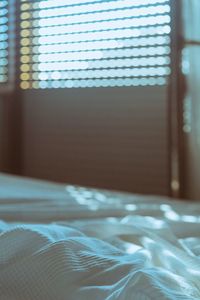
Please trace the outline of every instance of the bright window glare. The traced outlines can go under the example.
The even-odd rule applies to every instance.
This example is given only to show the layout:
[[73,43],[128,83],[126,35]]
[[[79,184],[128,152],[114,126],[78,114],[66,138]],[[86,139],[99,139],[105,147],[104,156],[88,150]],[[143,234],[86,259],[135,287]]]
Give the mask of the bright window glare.
[[[88,22],[94,20],[95,17],[97,17],[97,21],[107,19],[131,17],[136,17],[146,15],[151,15],[169,13],[169,5],[162,5],[149,7],[135,8],[131,4],[127,6],[123,1],[120,6],[116,7],[114,12],[113,7],[114,4],[104,3],[104,7],[102,7],[102,4],[98,5],[98,9],[93,5],[86,5],[74,6],[70,7],[68,6],[60,8],[56,8],[52,9],[36,11],[32,15],[37,18],[45,18],[66,15],[69,19],[69,21],[74,20],[73,17],[78,18],[76,15],[80,16],[82,14],[86,14],[79,22],[87,21]],[[107,16],[105,13],[106,10],[111,10]],[[123,10],[119,10],[120,7]],[[124,8],[129,7],[126,9]]]
[[[22,89],[33,88],[60,88],[93,87],[126,86],[165,85],[170,72],[170,37],[171,25],[169,0],[43,0],[31,2],[27,0],[21,0],[21,85]],[[6,42],[6,24],[2,22],[0,31],[2,42]],[[5,9],[2,4],[1,11]]]
[[[39,9],[66,6],[75,5],[86,4],[90,4],[92,1],[95,5],[95,3],[99,3],[106,2],[105,0],[83,0],[85,1],[77,0],[57,0],[55,3],[55,0],[51,0],[47,1],[46,0],[44,1],[39,1],[39,3],[35,3],[34,6],[34,8],[41,8]],[[129,0],[131,1],[126,1],[125,5],[123,2],[124,1],[118,1],[118,6],[123,5],[122,8],[125,7],[127,7],[127,5],[132,6],[140,6],[142,1],[142,5],[157,4],[166,2],[166,0]],[[112,5],[114,1],[116,2],[116,0],[115,0],[109,1],[111,5]]]
[[8,18],[8,1],[0,1],[0,84],[3,83],[3,84],[7,82],[8,80],[8,66],[7,68],[8,62]]

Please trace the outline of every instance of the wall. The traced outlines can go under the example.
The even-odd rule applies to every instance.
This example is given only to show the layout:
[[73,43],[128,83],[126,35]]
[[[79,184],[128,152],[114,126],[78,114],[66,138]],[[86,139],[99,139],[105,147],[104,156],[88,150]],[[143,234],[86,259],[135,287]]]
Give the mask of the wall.
[[17,93],[11,93],[9,92],[0,97],[0,171],[19,174],[20,173],[21,165],[21,121],[22,117],[21,112],[21,96]]
[[188,199],[193,199],[200,200],[200,186],[199,182],[200,174],[200,106],[200,59],[199,61],[200,53],[200,33],[199,29],[200,11],[200,0],[184,0],[182,9],[183,19],[183,36],[187,43],[184,49],[182,59],[183,61],[182,66],[182,70],[185,77],[186,94],[183,103],[183,142],[182,153],[184,168],[183,184],[184,190],[184,197]]
[[8,121],[6,108],[6,104],[7,104],[4,96],[0,96],[0,172],[3,171],[8,171],[9,167],[10,152],[9,147],[9,126],[7,121]]
[[23,124],[22,175],[44,178],[52,180],[69,182],[69,183],[123,190],[139,193],[168,194],[169,178],[167,120],[166,87],[136,87],[132,88],[79,89],[47,90],[37,90],[23,91],[23,111],[24,117]]
[[200,46],[187,46],[188,53],[188,57],[190,68],[190,72],[186,75],[187,85],[188,89],[185,97],[184,106],[184,128],[183,126],[184,134],[183,146],[182,153],[183,151],[184,174],[184,194],[185,198],[189,199],[193,199],[200,200],[200,186],[199,182],[200,174],[200,113],[200,84],[199,86],[200,78],[200,63],[199,59],[200,51]]
[[4,140],[3,133],[3,104],[1,96],[0,99],[0,171],[2,170],[3,166],[3,138]]
[[0,172],[5,171],[11,171],[9,164],[10,158],[11,158],[10,145],[11,136],[9,134],[9,130],[10,130],[9,126],[8,121],[11,122],[11,119],[8,119],[8,114],[7,105],[8,103],[6,98],[5,100],[5,96],[0,96]]

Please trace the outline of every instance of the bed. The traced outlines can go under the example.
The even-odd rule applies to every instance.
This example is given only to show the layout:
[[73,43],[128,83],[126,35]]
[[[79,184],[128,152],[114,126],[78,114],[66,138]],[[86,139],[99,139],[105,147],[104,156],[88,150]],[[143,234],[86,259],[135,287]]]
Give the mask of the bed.
[[176,201],[165,197],[137,195],[48,182],[0,174],[0,300],[7,300],[99,300],[150,300],[177,299],[192,300],[200,299],[200,204],[196,203]]

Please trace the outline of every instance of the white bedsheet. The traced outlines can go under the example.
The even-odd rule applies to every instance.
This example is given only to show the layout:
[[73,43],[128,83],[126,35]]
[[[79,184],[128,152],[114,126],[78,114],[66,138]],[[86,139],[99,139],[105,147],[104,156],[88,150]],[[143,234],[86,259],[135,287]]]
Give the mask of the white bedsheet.
[[200,299],[200,205],[194,203],[188,204],[159,197],[148,197],[89,189],[77,187],[39,182],[0,175],[0,230],[0,300],[82,300],[86,299],[99,300],[148,300],[177,299],[192,300]]

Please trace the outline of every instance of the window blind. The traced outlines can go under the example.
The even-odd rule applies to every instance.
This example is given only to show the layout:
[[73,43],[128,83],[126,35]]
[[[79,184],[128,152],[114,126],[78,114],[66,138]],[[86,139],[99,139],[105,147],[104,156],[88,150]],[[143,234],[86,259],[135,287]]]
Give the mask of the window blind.
[[47,0],[35,1],[21,0],[21,89],[37,88],[66,88],[130,86],[165,85],[170,72],[170,2],[165,0]]
[[14,39],[15,31],[15,1],[13,0],[6,1],[2,0],[4,1],[0,1],[0,91],[5,88],[6,89],[10,89],[10,87],[13,87],[14,77],[14,64],[15,46],[14,48],[15,43]]
[[8,80],[8,45],[9,47],[8,38],[8,19],[9,21],[8,14],[8,1],[0,1],[0,83],[1,85],[6,83]]

